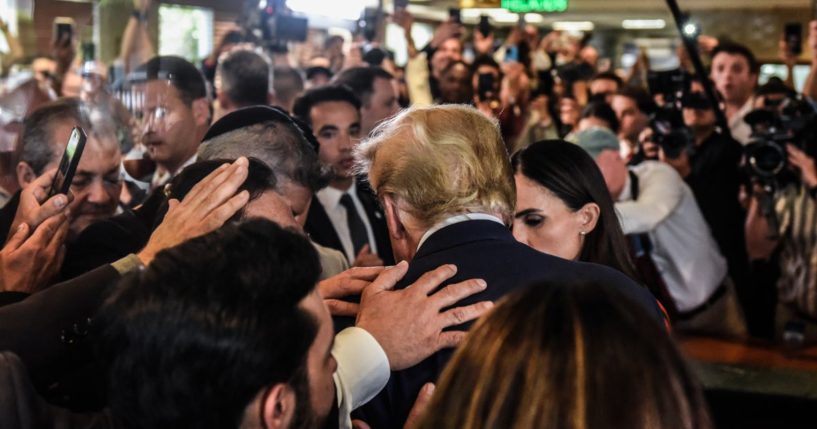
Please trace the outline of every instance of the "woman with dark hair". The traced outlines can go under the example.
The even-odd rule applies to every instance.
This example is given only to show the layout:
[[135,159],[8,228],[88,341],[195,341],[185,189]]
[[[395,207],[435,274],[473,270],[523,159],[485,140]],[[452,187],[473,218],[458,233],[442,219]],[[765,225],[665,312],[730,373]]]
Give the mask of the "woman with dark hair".
[[628,253],[628,248],[614,209],[613,202],[602,175],[593,159],[580,146],[560,140],[546,140],[535,143],[515,154],[512,159],[517,193],[516,209],[513,225],[513,233],[516,239],[542,252],[568,259],[603,264],[618,270],[634,279],[638,278]]
[[563,284],[538,284],[517,291],[503,299],[491,313],[475,325],[444,371],[418,427],[422,429],[545,428],[554,429],[610,428],[707,429],[712,427],[702,391],[672,340],[644,311],[617,291],[602,284],[577,281]]

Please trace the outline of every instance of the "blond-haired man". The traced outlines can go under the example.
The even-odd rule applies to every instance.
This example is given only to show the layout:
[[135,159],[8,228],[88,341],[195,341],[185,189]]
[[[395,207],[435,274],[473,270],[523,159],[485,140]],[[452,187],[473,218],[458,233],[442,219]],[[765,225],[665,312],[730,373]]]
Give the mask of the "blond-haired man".
[[[362,143],[356,150],[356,158],[360,172],[366,174],[383,207],[396,260],[410,260],[409,271],[397,287],[405,287],[429,270],[444,264],[456,265],[456,274],[450,281],[471,278],[483,279],[487,284],[487,290],[458,303],[463,304],[486,300],[496,300],[516,288],[547,280],[553,282],[593,281],[619,290],[639,303],[658,320],[662,318],[652,295],[619,272],[597,265],[571,262],[538,252],[515,240],[507,226],[511,221],[515,198],[512,168],[496,122],[471,107],[448,105],[407,109],[376,128],[371,139]],[[394,373],[386,388],[360,411],[360,417],[374,427],[402,427],[414,400],[424,383],[436,379],[451,355],[451,349],[434,355],[415,367]]]

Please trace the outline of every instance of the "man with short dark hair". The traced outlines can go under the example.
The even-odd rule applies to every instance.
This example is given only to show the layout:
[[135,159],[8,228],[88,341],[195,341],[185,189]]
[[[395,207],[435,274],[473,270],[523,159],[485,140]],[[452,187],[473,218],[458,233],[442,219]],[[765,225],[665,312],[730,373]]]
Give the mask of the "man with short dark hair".
[[759,70],[759,64],[750,49],[743,45],[732,42],[720,42],[712,52],[711,72],[710,76],[719,92],[723,95],[726,113],[732,137],[744,145],[748,143],[751,132],[751,128],[742,118],[753,109],[753,95],[757,82]]
[[295,102],[294,111],[296,117],[310,125],[319,144],[319,157],[322,163],[330,167],[334,176],[327,187],[317,192],[311,204],[305,227],[314,241],[321,245],[342,251],[352,266],[373,266],[388,265],[393,261],[384,218],[376,200],[367,187],[357,180],[353,172],[354,160],[352,152],[359,142],[361,134],[360,117],[360,102],[350,90],[343,86],[332,85],[307,91]]
[[185,167],[195,161],[199,144],[209,125],[211,119],[210,106],[204,78],[200,72],[194,65],[179,57],[169,56],[159,56],[153,58],[135,70],[131,78],[134,86],[142,92],[144,99],[142,109],[141,140],[147,149],[149,157],[157,164],[156,171],[149,180],[152,189],[163,185]]
[[606,72],[602,72],[595,75],[590,79],[589,86],[590,96],[610,103],[614,94],[616,94],[623,86],[623,82],[621,78],[613,72],[610,71]]
[[216,94],[221,110],[222,115],[233,111],[238,108],[256,105],[265,105],[270,103],[270,80],[271,74],[269,61],[260,54],[249,49],[241,49],[230,53],[218,63],[216,71],[215,86]]
[[279,106],[288,112],[292,112],[294,103],[296,99],[304,90],[304,81],[303,77],[298,70],[287,66],[275,66],[273,73],[273,100],[272,104]]
[[656,110],[655,103],[647,92],[641,88],[629,86],[622,88],[612,96],[611,106],[616,114],[619,121],[619,129],[618,136],[621,143],[621,154],[622,158],[632,164],[639,164],[644,158],[644,154],[639,145],[639,135],[649,126],[649,118]]
[[361,102],[361,136],[368,136],[377,125],[384,120],[393,116],[399,110],[398,99],[398,93],[394,77],[388,72],[379,67],[356,67],[343,70],[333,79],[332,83],[349,87],[359,98]]
[[266,221],[256,220],[236,226],[228,225],[217,231],[189,241],[158,255],[146,270],[125,280],[114,292],[103,310],[101,322],[105,329],[106,348],[112,359],[110,376],[111,406],[115,416],[136,428],[160,428],[181,427],[214,428],[262,427],[273,428],[315,428],[329,413],[334,399],[333,374],[337,365],[331,351],[334,336],[329,315],[315,287],[320,268],[316,254],[306,239]]

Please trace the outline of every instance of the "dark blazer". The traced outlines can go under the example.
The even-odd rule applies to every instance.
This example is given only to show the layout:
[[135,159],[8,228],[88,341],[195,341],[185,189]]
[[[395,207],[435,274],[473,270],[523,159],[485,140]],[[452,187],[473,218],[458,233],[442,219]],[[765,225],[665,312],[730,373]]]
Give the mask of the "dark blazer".
[[19,206],[21,191],[17,191],[5,205],[0,210],[0,246],[4,245],[7,239],[13,221]]
[[[87,338],[91,329],[91,319],[101,305],[108,291],[122,277],[111,265],[105,265],[72,280],[55,285],[41,292],[36,293],[17,303],[0,308],[0,351],[10,351],[19,356],[29,370],[34,384],[50,402],[75,409],[88,410],[97,408],[104,399],[104,378],[99,366],[94,364],[94,352],[91,342]],[[91,373],[99,378],[89,379],[88,367]]]
[[75,413],[50,405],[37,394],[28,376],[26,368],[18,357],[10,352],[0,352],[0,421],[5,428],[29,429],[51,428],[56,429],[105,429],[118,427],[115,423],[109,412],[82,414]]
[[[445,284],[454,283],[474,278],[484,279],[489,286],[486,291],[461,301],[457,305],[465,305],[487,300],[496,301],[512,290],[541,281],[566,282],[581,280],[598,282],[599,287],[611,287],[619,290],[643,306],[658,322],[664,319],[653,297],[648,291],[617,271],[600,265],[572,262],[542,253],[516,241],[509,230],[501,224],[487,220],[473,220],[450,225],[432,234],[421,247],[411,262],[407,273],[396,287],[403,288],[414,282],[423,274],[444,264],[455,264],[458,269],[456,275]],[[435,381],[452,355],[453,350],[444,350],[433,355],[414,367],[401,371],[394,372],[384,390],[355,414],[373,428],[382,429],[402,427],[422,385],[430,381]],[[469,324],[459,327],[468,329]]]
[[[357,195],[363,206],[372,229],[379,256],[387,266],[395,264],[387,228],[385,216],[376,197],[369,187],[365,182],[358,181],[356,185]],[[317,197],[313,196],[304,229],[313,241],[323,246],[338,250],[345,255],[345,253],[338,234],[335,230],[324,208]],[[350,265],[355,261],[349,261]]]

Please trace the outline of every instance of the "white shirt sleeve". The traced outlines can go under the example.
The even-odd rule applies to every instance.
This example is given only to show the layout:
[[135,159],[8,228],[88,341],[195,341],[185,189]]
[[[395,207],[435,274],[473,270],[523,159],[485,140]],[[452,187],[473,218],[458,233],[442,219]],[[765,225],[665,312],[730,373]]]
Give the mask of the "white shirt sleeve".
[[422,52],[407,61],[405,74],[408,92],[412,105],[419,106],[424,106],[433,104],[433,100],[429,81],[430,75],[428,68],[428,60],[425,53]]
[[678,173],[671,167],[662,163],[646,161],[643,165],[637,166],[636,170],[643,168],[642,172],[636,172],[639,179],[639,195],[637,200],[616,203],[615,207],[619,214],[624,234],[645,233],[652,231],[671,214],[679,205],[683,198],[684,182]]
[[334,377],[339,410],[339,428],[344,429],[351,429],[351,412],[371,400],[384,388],[390,377],[390,366],[385,352],[373,336],[363,329],[351,326],[336,335],[332,353],[337,363],[337,368]]

